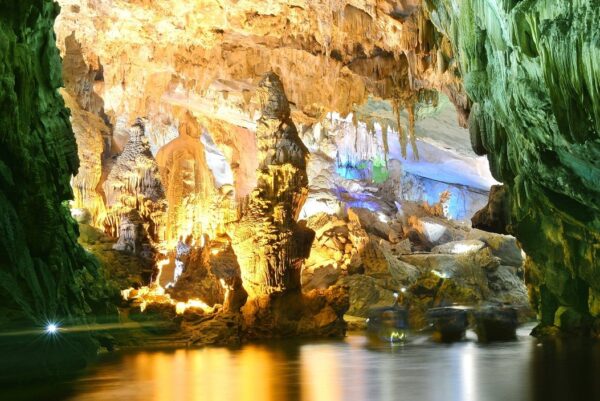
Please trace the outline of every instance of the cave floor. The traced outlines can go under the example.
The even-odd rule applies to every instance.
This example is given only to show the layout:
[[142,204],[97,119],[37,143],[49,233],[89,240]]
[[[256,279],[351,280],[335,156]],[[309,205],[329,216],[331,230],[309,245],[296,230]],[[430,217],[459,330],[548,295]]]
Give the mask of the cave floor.
[[600,345],[571,340],[567,343],[542,342],[528,335],[532,327],[525,326],[518,330],[518,341],[485,345],[476,343],[474,333],[468,333],[466,341],[449,345],[436,344],[424,337],[413,337],[409,343],[399,346],[370,344],[360,333],[351,334],[343,340],[310,342],[286,341],[246,345],[236,348],[213,348],[168,350],[132,350],[107,354],[78,378],[45,386],[30,386],[26,388],[4,388],[0,390],[0,400],[80,401],[85,400],[153,400],[157,401],[178,400],[309,400],[313,401],[360,400],[505,400],[600,399],[600,383],[596,379],[600,371]]

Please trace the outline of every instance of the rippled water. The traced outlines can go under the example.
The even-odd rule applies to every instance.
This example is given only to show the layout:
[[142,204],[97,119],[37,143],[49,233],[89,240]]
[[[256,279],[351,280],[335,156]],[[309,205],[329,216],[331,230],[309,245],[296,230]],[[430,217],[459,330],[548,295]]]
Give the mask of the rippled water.
[[44,387],[30,387],[25,395],[22,388],[0,396],[1,400],[139,401],[270,400],[275,401],[298,400],[314,401],[361,400],[443,400],[447,401],[496,400],[600,400],[600,346],[596,344],[568,343],[539,343],[527,335],[529,329],[522,329],[516,342],[483,345],[470,341],[447,345],[433,344],[423,337],[403,346],[380,345],[371,347],[363,336],[350,336],[342,341],[303,343],[278,342],[260,345],[247,345],[238,349],[220,348],[166,351],[136,351],[108,355],[76,381]]

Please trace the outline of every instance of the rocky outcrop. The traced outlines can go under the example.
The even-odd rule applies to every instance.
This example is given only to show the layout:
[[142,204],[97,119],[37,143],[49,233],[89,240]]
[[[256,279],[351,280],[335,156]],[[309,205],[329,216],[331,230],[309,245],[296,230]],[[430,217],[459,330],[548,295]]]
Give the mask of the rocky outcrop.
[[[478,152],[487,153],[494,178],[504,183],[504,199],[507,216],[503,228],[517,237],[529,259],[526,273],[532,301],[543,326],[564,325],[561,316],[570,316],[563,328],[570,330],[579,328],[586,331],[600,319],[598,303],[600,288],[599,262],[600,224],[600,166],[597,161],[600,150],[600,101],[598,88],[600,84],[600,48],[596,21],[600,20],[600,11],[595,0],[580,0],[572,2],[513,2],[468,0],[457,4],[441,0],[426,0],[425,4],[429,17],[439,31],[449,39],[460,62],[460,69],[466,90],[474,106],[470,119],[472,136]],[[497,202],[494,198],[489,211],[497,210]]]
[[194,247],[186,254],[178,257],[183,267],[183,271],[172,286],[166,291],[175,299],[184,301],[189,299],[200,298],[210,306],[221,304],[226,311],[238,312],[241,307],[246,301],[247,295],[242,283],[240,269],[236,256],[227,238],[221,238],[210,242],[206,247]]
[[500,185],[493,185],[491,189],[488,202],[486,206],[473,215],[472,219],[473,227],[483,230],[503,234],[507,234],[507,226],[509,221],[507,199],[507,192],[505,187]]
[[185,238],[190,235],[198,240],[207,227],[209,218],[206,212],[215,189],[212,176],[206,161],[203,144],[200,142],[201,128],[194,116],[188,112],[182,112],[179,124],[179,136],[160,149],[156,157],[169,207],[167,213],[165,238],[173,246],[180,237]]
[[[114,237],[118,238],[122,241],[130,241],[121,236],[121,225],[126,218],[129,225],[135,219],[127,218],[128,213],[134,211],[146,226],[145,230],[150,239],[156,240],[164,238],[164,230],[163,217],[166,208],[165,195],[159,172],[159,167],[151,152],[145,133],[143,121],[139,120],[130,128],[129,139],[122,152],[115,160],[103,185],[107,209],[107,217],[104,222],[105,230]],[[142,231],[136,228],[136,233]],[[126,245],[119,245],[122,249]]]
[[0,113],[0,324],[6,333],[18,328],[22,334],[15,336],[2,336],[0,350],[3,356],[0,375],[3,380],[13,378],[26,370],[28,378],[34,378],[41,370],[61,367],[62,373],[81,366],[98,348],[89,334],[69,336],[68,342],[39,341],[40,327],[45,327],[49,320],[59,320],[69,324],[90,323],[87,316],[91,311],[106,316],[112,311],[107,301],[110,290],[96,262],[77,242],[77,225],[71,217],[66,202],[74,197],[69,182],[79,167],[76,143],[69,122],[69,114],[57,89],[62,85],[60,60],[53,31],[53,23],[58,11],[57,4],[48,0],[26,0],[17,2],[1,1],[0,31]]
[[71,123],[77,144],[78,159],[80,164],[77,175],[72,178],[71,184],[74,194],[74,198],[71,205],[73,209],[78,209],[83,213],[88,214],[93,224],[99,227],[103,226],[106,213],[106,208],[102,193],[101,183],[103,172],[103,156],[105,152],[105,138],[110,135],[110,130],[98,115],[82,109],[68,91],[63,89],[61,92],[66,106],[71,112]]
[[247,304],[242,308],[245,332],[245,337],[251,339],[297,337],[322,338],[343,336],[347,330],[343,317],[349,306],[349,301],[347,288],[336,286],[323,290],[314,290],[304,293],[298,291],[282,293],[274,293],[249,300]]
[[257,172],[257,186],[250,195],[240,220],[236,225],[232,237],[234,249],[240,263],[242,278],[245,287],[251,296],[258,296],[275,292],[295,291],[300,289],[300,274],[304,261],[309,254],[314,235],[312,231],[295,222],[306,198],[308,182],[306,174],[306,162],[308,151],[299,139],[295,126],[290,117],[290,109],[281,81],[274,72],[263,77],[256,94],[262,107],[262,114],[258,122],[257,132],[259,168]]
[[[325,289],[335,285],[347,286],[349,290],[349,306],[347,320],[367,317],[371,308],[391,305],[395,301],[394,294],[401,294],[409,307],[411,326],[417,330],[427,326],[426,313],[429,308],[458,304],[476,308],[489,303],[507,303],[518,308],[521,321],[527,321],[533,318],[528,304],[527,292],[523,278],[523,257],[514,237],[474,230],[438,215],[439,204],[429,205],[407,203],[403,205],[403,213],[391,218],[381,213],[363,209],[348,208],[347,219],[331,215],[317,214],[308,218],[308,226],[316,232],[316,238],[302,274],[303,291],[315,288]],[[362,326],[353,324],[354,329]]]

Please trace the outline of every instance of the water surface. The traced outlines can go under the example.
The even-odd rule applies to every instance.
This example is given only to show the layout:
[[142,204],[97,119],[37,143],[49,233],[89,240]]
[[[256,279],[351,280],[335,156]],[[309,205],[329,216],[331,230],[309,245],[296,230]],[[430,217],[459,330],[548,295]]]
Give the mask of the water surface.
[[283,342],[244,346],[238,349],[222,348],[164,351],[131,351],[107,355],[77,380],[40,387],[16,390],[4,389],[0,396],[1,400],[72,401],[252,401],[263,400],[272,401],[405,400],[484,401],[507,400],[600,400],[600,346],[596,344],[540,342],[526,335],[530,328],[520,330],[519,341],[484,345],[469,341],[447,345],[433,344],[423,337],[403,346],[380,345],[374,347],[361,335],[352,335],[343,340],[311,343]]

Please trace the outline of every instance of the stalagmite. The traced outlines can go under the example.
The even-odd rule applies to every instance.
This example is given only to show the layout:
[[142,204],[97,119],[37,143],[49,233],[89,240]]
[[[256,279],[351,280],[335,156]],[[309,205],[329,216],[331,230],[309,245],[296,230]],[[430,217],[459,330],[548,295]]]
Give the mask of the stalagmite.
[[114,237],[118,237],[121,218],[132,210],[136,211],[147,226],[148,235],[156,242],[163,237],[163,226],[162,222],[166,208],[165,197],[158,166],[151,152],[145,133],[144,125],[142,120],[137,120],[135,124],[131,127],[129,139],[123,150],[114,163],[103,185],[108,210],[105,225],[106,230]]
[[257,129],[259,167],[257,171],[257,186],[250,195],[242,216],[232,235],[234,249],[240,262],[243,282],[251,297],[276,292],[300,289],[300,272],[304,260],[308,255],[314,234],[301,226],[295,221],[306,198],[308,182],[306,172],[306,163],[309,152],[299,138],[294,124],[290,117],[290,109],[281,81],[275,73],[269,73],[262,78],[256,94],[262,110]]
[[192,114],[186,111],[182,115],[179,125],[179,136],[159,150],[156,159],[161,173],[167,201],[169,205],[166,226],[166,239],[170,244],[174,245],[179,237],[185,237],[191,235],[198,240],[208,224],[207,208],[214,191],[213,179],[205,159],[204,148],[200,140],[201,128]]

